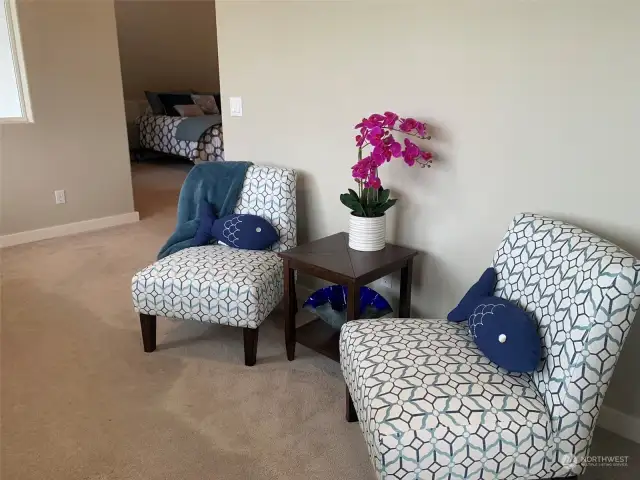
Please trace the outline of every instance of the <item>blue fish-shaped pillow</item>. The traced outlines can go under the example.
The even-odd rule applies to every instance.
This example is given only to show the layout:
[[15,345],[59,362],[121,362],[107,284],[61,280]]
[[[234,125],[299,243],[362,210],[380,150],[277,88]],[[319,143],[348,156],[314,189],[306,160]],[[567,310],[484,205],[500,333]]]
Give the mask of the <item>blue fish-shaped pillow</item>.
[[456,322],[467,320],[470,333],[478,347],[487,358],[510,372],[532,372],[537,368],[541,357],[541,344],[536,325],[529,315],[522,309],[506,300],[499,297],[492,296],[496,281],[496,274],[495,269],[489,267],[483,274],[478,282],[472,286],[456,308],[449,313],[448,320]]
[[211,207],[208,203],[200,208],[200,223],[193,242],[195,246],[207,245],[214,239],[225,245],[241,249],[258,250],[263,250],[269,247],[279,240],[279,235],[275,228],[265,219],[256,215],[244,214],[233,214],[217,219]]
[[231,247],[253,250],[263,250],[269,247],[279,239],[279,236],[275,229],[268,221],[261,217],[255,215],[245,214],[233,214],[220,218],[214,222],[211,231],[213,235],[219,242]]

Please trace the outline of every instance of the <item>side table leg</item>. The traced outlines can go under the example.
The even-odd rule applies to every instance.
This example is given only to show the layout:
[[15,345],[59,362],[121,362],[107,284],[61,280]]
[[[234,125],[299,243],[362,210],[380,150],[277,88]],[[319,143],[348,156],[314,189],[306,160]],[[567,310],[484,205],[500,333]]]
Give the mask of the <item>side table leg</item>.
[[290,266],[288,260],[284,260],[284,296],[285,318],[285,341],[288,361],[292,361],[295,356],[296,332],[295,318],[297,310],[297,305],[294,270]]
[[413,263],[413,259],[408,259],[406,266],[402,267],[401,274],[400,294],[399,303],[399,316],[402,318],[410,318],[411,312],[411,293],[412,281]]
[[358,319],[360,311],[360,289],[358,285],[352,284],[348,284],[347,289],[347,321]]

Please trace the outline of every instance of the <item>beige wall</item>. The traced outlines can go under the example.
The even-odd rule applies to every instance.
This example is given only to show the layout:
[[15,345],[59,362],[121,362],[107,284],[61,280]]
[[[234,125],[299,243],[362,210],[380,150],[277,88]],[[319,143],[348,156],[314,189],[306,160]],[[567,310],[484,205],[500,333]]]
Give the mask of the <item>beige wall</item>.
[[215,7],[214,0],[166,0],[144,1],[116,0],[116,12],[123,84],[125,98],[129,100],[144,99],[144,90],[165,91],[189,89],[206,92],[217,92],[219,87]]
[[[381,169],[382,181],[401,199],[388,218],[388,239],[423,250],[414,277],[414,314],[429,317],[446,315],[488,264],[512,216],[521,211],[535,211],[575,222],[607,237],[640,256],[639,178],[640,70],[636,55],[640,47],[640,2],[581,0],[522,2],[507,0],[425,0],[409,2],[350,2],[219,1],[217,8],[221,86],[226,95],[244,97],[244,117],[230,117],[224,108],[225,150],[228,160],[248,160],[297,168],[301,173],[301,240],[312,239],[348,228],[348,211],[340,204],[338,196],[350,186],[350,166],[356,161],[352,126],[365,114],[388,109],[429,121],[435,126],[432,146],[440,159],[431,170],[409,169],[398,161]],[[640,327],[635,325],[605,404],[640,417],[640,383],[634,370],[640,362]]]
[[[0,188],[1,216],[0,235],[125,213],[134,211],[126,136],[113,3],[105,0],[97,2],[73,1],[22,1],[19,5],[19,16],[35,124],[0,125]],[[55,205],[53,192],[57,189],[66,189],[67,204]]]

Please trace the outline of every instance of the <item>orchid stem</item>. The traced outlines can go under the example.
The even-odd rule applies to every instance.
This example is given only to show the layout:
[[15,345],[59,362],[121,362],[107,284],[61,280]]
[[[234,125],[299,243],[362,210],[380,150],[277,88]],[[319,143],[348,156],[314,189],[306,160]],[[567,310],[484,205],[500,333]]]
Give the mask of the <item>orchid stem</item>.
[[425,140],[430,140],[432,136],[428,135],[422,136],[420,135],[408,132],[403,132],[403,131],[399,129],[394,127],[395,128],[386,127],[390,130],[392,130],[400,133],[418,138]]

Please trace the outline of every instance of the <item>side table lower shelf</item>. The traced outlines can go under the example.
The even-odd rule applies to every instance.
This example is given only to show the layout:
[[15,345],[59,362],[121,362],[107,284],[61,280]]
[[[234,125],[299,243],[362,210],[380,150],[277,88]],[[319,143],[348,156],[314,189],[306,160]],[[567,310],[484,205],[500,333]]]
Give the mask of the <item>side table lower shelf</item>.
[[382,250],[372,252],[352,250],[349,246],[347,232],[341,232],[277,253],[283,260],[285,328],[285,341],[288,361],[295,360],[295,344],[299,343],[334,360],[339,362],[339,342],[340,332],[319,319],[296,328],[297,301],[295,272],[303,273],[346,288],[345,301],[347,322],[360,318],[360,288],[369,284],[376,280],[399,270],[400,274],[399,305],[397,316],[401,318],[410,317],[412,268],[414,257],[418,254],[417,250],[387,243]]
[[301,344],[321,354],[330,358],[335,361],[339,362],[340,358],[339,351],[339,341],[340,331],[332,327],[322,320],[317,318],[297,328],[296,329],[296,339],[297,343]]

